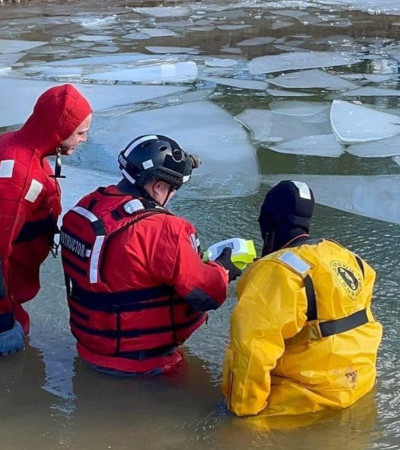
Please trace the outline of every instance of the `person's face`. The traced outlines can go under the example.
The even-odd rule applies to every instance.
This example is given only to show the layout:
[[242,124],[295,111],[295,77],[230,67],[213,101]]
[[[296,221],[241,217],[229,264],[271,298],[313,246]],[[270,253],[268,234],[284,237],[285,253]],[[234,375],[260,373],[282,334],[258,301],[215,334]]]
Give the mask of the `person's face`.
[[61,142],[60,147],[62,151],[60,152],[64,155],[71,155],[76,147],[82,142],[86,142],[87,138],[87,133],[90,127],[92,119],[92,114],[89,114],[83,122],[78,127],[68,138]]

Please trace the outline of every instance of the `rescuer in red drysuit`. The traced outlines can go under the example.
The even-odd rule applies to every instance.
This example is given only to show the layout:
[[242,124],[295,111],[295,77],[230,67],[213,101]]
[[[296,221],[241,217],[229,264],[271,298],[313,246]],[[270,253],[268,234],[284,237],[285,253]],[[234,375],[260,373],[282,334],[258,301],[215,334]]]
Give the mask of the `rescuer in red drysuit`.
[[214,262],[202,262],[196,230],[190,222],[171,213],[165,206],[179,188],[190,179],[192,169],[198,167],[199,161],[196,156],[187,154],[174,140],[164,136],[146,135],[135,139],[119,154],[119,163],[123,178],[118,184],[100,188],[84,197],[64,216],[60,236],[63,266],[66,277],[71,330],[77,340],[77,349],[82,360],[101,371],[121,375],[154,375],[174,371],[183,359],[179,347],[206,319],[206,311],[218,308],[226,299],[228,283],[242,273],[231,262],[231,249],[226,249]]
[[56,172],[60,172],[60,154],[69,155],[80,142],[85,142],[92,118],[92,109],[86,98],[71,85],[67,84],[50,88],[39,97],[29,118],[19,130],[3,133],[0,137],[0,259],[1,264],[0,281],[0,355],[7,355],[24,349],[24,337],[29,333],[29,316],[20,304],[30,300],[36,296],[40,288],[39,274],[40,266],[51,250],[58,217],[61,211],[60,190],[56,177],[61,173],[54,174],[46,158],[52,155],[56,156]]

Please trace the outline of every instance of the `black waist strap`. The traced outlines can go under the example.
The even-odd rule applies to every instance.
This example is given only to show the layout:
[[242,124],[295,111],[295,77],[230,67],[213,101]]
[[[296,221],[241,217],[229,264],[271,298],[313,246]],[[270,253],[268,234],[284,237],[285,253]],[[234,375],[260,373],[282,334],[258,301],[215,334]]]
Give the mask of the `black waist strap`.
[[[73,284],[71,293],[70,295],[71,299],[80,305],[91,310],[115,312],[116,305],[120,311],[122,310],[128,311],[130,310],[143,309],[143,302],[159,299],[163,297],[171,297],[175,291],[171,286],[163,285],[135,291],[133,290],[120,292],[98,293],[88,291]],[[137,309],[134,305],[140,305]]]
[[320,322],[319,325],[321,332],[322,337],[325,337],[345,332],[360,326],[368,322],[368,318],[366,309],[364,309],[345,317],[338,319],[325,322]]

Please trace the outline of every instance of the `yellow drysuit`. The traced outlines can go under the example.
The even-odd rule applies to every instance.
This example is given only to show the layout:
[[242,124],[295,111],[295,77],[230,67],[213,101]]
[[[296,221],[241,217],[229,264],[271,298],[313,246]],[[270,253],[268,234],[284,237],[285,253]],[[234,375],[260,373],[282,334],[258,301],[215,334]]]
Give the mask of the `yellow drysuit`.
[[357,256],[333,241],[328,240],[310,241],[302,245],[277,251],[262,258],[250,266],[238,284],[238,302],[232,314],[230,342],[224,360],[222,388],[229,409],[239,416],[254,415],[260,413],[268,416],[301,414],[329,409],[343,408],[351,405],[373,388],[376,376],[376,357],[382,334],[382,327],[372,316],[370,306],[375,278],[375,271]]

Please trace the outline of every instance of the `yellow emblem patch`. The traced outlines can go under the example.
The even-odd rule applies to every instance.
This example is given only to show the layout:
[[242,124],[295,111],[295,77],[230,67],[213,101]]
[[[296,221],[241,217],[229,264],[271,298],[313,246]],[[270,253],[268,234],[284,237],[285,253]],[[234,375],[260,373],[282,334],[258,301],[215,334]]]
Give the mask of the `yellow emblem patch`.
[[350,297],[355,298],[358,294],[361,288],[361,279],[358,273],[354,272],[355,271],[340,261],[332,261],[330,264],[339,282],[346,291]]

